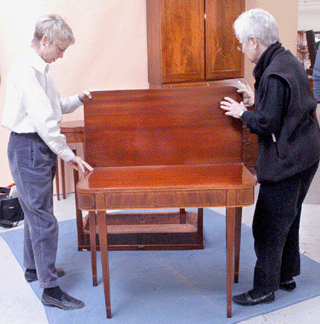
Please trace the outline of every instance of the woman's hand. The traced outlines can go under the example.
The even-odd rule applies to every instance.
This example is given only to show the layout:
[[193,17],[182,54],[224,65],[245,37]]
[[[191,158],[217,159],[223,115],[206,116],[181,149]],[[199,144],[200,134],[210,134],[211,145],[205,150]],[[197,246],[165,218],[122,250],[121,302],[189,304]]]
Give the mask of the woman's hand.
[[220,108],[227,111],[225,114],[225,115],[230,116],[236,118],[240,118],[240,113],[247,110],[243,102],[239,103],[229,97],[225,97],[224,100],[226,101],[221,101],[220,104]]
[[247,107],[253,106],[254,104],[254,94],[250,86],[238,81],[238,88],[237,92],[241,94],[243,98],[244,105]]
[[81,170],[82,172],[89,171],[93,171],[94,169],[86,162],[79,157],[75,155],[68,163],[69,164],[75,169],[78,171]]

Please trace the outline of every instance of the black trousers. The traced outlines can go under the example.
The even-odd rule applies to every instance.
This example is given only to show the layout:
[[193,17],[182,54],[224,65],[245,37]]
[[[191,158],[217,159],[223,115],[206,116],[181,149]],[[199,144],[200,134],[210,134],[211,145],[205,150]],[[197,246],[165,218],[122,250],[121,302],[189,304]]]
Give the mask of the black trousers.
[[265,183],[261,184],[253,220],[253,225],[252,229],[255,242],[255,251],[257,258],[254,274],[254,280],[253,289],[266,293],[277,290],[280,283],[288,280],[300,274],[299,233],[300,221],[302,204],[307,193],[319,163],[318,162],[309,168],[291,177],[276,183]]

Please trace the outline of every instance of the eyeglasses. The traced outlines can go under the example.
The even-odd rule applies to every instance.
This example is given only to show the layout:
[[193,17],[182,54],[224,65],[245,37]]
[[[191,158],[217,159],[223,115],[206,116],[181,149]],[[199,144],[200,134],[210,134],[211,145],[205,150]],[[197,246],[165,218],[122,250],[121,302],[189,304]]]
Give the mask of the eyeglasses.
[[242,52],[243,47],[243,43],[244,42],[240,43],[239,44],[236,48],[240,51]]
[[56,44],[55,44],[58,49],[62,54],[63,52],[64,54],[65,50],[63,50]]

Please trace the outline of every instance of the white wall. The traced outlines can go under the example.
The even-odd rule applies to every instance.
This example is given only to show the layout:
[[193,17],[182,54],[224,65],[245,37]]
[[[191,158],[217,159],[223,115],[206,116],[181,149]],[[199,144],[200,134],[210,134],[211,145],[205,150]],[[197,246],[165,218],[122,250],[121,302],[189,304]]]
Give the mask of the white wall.
[[309,30],[320,31],[320,1],[318,1],[317,0],[318,4],[310,6],[303,5],[299,5],[298,14],[298,30]]
[[[298,0],[246,0],[246,10],[254,8],[260,8],[265,10],[271,13],[275,18],[278,24],[279,28],[281,41],[284,47],[290,50],[296,56],[297,48],[298,8]],[[245,60],[245,76],[248,81],[253,88],[254,80],[252,73],[254,66],[246,57]]]

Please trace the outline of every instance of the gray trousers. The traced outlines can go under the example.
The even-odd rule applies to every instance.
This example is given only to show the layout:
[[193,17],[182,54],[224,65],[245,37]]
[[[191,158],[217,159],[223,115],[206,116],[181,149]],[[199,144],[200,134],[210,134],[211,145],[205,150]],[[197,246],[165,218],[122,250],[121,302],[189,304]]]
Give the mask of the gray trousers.
[[55,266],[58,243],[58,223],[56,218],[53,214],[53,181],[56,170],[56,156],[36,133],[19,134],[11,132],[8,148],[8,152],[9,164],[13,179],[16,185],[17,190],[20,203],[25,215],[24,226],[24,267],[31,269],[36,269],[40,288],[51,288],[59,285]]

